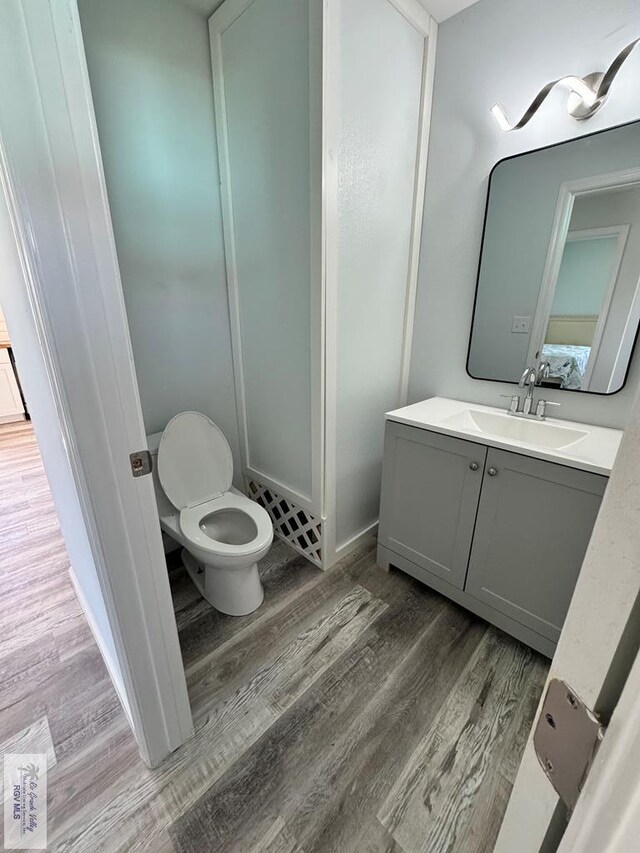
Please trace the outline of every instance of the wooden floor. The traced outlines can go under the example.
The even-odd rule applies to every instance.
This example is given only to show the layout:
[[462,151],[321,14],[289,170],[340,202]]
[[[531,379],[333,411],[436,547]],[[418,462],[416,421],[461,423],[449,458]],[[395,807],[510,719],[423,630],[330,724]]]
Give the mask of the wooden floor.
[[459,853],[491,851],[547,670],[545,659],[404,575],[376,569],[373,539],[332,571],[323,574],[280,542],[260,565],[266,594],[263,606],[248,618],[225,617],[210,608],[200,597],[174,557],[170,578],[197,734],[155,771],[145,769],[69,583],[67,559],[29,425],[0,427],[0,601],[1,751],[47,750],[55,765],[49,775],[49,849],[61,851],[182,851],[331,852]]

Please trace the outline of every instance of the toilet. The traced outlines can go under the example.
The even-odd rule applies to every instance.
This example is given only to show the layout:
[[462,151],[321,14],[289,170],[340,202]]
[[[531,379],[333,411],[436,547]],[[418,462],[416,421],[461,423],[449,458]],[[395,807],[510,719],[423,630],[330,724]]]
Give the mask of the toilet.
[[230,446],[220,429],[205,415],[194,412],[185,412],[173,417],[163,432],[148,437],[149,450],[154,458],[153,470],[161,527],[173,539],[183,546],[182,556],[184,565],[192,580],[204,598],[216,609],[226,614],[240,616],[250,614],[262,604],[264,593],[256,564],[269,551],[273,538],[273,525],[266,510],[232,487],[233,461]]

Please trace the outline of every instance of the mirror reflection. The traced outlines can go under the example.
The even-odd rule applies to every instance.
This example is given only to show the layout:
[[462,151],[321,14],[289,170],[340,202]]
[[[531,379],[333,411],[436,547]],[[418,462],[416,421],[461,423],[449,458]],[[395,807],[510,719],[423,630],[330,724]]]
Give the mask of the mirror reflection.
[[637,334],[640,309],[640,122],[502,161],[494,170],[491,177],[473,323],[467,368],[472,377],[517,383],[525,367],[548,363],[544,385],[567,390],[611,394],[623,387]]

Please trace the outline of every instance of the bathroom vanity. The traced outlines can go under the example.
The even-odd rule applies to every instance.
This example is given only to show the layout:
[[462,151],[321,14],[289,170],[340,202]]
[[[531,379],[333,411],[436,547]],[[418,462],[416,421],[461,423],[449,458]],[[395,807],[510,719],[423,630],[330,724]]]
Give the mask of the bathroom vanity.
[[399,568],[550,657],[557,642],[622,435],[621,431],[552,419],[537,422],[510,416],[496,408],[440,398],[434,398],[386,414],[386,421],[378,557],[379,566]]

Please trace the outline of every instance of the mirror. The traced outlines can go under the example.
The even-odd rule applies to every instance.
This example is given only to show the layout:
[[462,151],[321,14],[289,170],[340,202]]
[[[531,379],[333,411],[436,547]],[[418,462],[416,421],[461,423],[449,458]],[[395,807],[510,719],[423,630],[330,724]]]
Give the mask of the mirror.
[[549,378],[541,384],[566,390],[605,394],[614,393],[624,386],[637,335],[640,316],[640,121],[499,161],[490,177],[473,321],[466,369],[473,378],[517,383],[526,367],[545,361],[550,365]]

